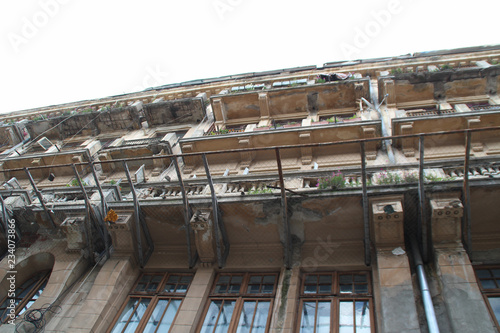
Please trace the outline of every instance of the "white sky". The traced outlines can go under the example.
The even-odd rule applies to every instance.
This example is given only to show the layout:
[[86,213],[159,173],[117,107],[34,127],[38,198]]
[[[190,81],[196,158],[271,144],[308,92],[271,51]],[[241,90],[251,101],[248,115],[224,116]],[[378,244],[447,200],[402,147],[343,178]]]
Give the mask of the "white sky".
[[500,2],[477,0],[473,2],[440,0],[360,0],[356,1],[320,0],[297,1],[293,0],[145,0],[141,1],[121,0],[1,0],[0,8],[0,113],[138,91],[151,86],[226,75],[309,65],[319,65],[333,61],[401,55],[412,52],[492,44],[500,44],[498,29],[498,13]]

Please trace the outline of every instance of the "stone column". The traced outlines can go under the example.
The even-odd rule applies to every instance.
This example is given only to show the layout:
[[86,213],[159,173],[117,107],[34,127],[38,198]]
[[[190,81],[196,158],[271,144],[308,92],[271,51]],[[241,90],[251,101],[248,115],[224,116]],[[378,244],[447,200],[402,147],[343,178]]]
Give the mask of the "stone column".
[[408,257],[404,249],[404,220],[402,203],[404,196],[387,196],[370,200],[371,214],[371,221],[373,233],[373,242],[376,248],[376,261],[373,272],[373,283],[379,331],[387,333],[412,332],[420,332],[411,274]]
[[298,313],[300,286],[300,268],[295,267],[289,270],[283,268],[281,271],[279,285],[277,291],[276,301],[273,310],[273,318],[271,324],[271,333],[292,333],[296,322],[300,319],[300,313]]
[[170,331],[175,332],[195,332],[200,321],[204,320],[203,315],[209,294],[214,281],[215,272],[212,267],[199,267],[197,270],[192,282],[179,310],[174,324]]
[[432,237],[434,249],[434,258],[437,274],[441,283],[442,293],[450,323],[454,332],[496,332],[492,321],[478,285],[475,276],[470,260],[461,243],[461,218],[463,214],[463,207],[458,195],[444,198],[434,198],[430,200],[431,212]]

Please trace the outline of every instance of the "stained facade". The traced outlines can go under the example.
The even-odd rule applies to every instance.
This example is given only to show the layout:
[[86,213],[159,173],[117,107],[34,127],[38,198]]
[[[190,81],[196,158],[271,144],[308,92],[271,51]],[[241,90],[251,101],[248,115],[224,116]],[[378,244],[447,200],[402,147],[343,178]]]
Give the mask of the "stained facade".
[[436,332],[498,332],[500,315],[500,228],[498,222],[498,199],[500,192],[500,47],[490,46],[357,61],[246,74],[168,85],[137,93],[11,113],[2,116],[0,165],[1,195],[0,332],[107,332]]

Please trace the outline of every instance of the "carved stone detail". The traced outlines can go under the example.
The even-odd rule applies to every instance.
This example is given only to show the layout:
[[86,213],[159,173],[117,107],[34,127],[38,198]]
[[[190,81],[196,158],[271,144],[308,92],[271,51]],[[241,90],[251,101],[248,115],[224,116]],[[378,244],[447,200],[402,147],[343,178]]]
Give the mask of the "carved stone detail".
[[402,202],[402,197],[397,196],[395,197],[388,197],[370,200],[372,210],[371,213],[373,230],[375,245],[378,247],[389,247],[404,246],[404,218]]
[[463,206],[461,200],[457,198],[442,198],[438,199],[430,199],[432,226],[432,237],[434,243],[453,242],[461,241],[461,219],[463,215]]
[[212,213],[212,209],[202,209],[197,211],[192,217],[190,221],[191,228],[194,231],[196,248],[201,262],[206,264],[210,264],[216,261],[216,244],[214,232],[214,225]]

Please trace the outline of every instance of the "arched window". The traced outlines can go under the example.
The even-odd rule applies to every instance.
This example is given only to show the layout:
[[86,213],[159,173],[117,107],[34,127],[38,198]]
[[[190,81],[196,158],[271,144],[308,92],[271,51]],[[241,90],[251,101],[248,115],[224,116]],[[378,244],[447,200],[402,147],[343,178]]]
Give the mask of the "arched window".
[[[46,270],[37,273],[20,285],[16,287],[15,293],[15,297],[9,297],[9,293],[1,300],[0,307],[0,317],[1,323],[4,323],[15,318],[25,312],[39,297],[47,284],[51,271],[52,270]],[[15,307],[11,306],[13,303]]]

